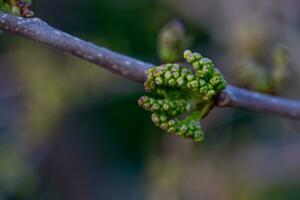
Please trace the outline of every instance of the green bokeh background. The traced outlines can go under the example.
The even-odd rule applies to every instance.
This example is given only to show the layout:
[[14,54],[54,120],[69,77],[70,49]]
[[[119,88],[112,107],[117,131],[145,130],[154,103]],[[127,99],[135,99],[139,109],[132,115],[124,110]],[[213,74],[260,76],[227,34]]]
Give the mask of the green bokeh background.
[[[92,199],[246,199],[300,199],[299,122],[279,118],[261,113],[254,113],[226,108],[213,110],[203,123],[207,135],[205,142],[200,144],[165,134],[152,125],[149,114],[137,106],[137,99],[144,93],[142,85],[131,82],[91,64],[56,50],[3,32],[0,36],[0,200],[21,199]],[[84,1],[74,0],[56,1],[36,0],[33,4],[34,14],[53,26],[81,38],[130,56],[152,63],[159,63],[157,52],[157,41],[158,33],[165,24],[174,19],[182,20],[193,43],[190,47],[213,59],[230,83],[236,83],[233,65],[245,58],[270,66],[269,56],[276,43],[284,43],[290,52],[289,78],[278,94],[292,98],[299,98],[299,62],[297,54],[300,45],[299,25],[300,3],[290,0],[280,6],[251,0],[223,2],[219,0],[208,1],[150,0],[90,0]]]

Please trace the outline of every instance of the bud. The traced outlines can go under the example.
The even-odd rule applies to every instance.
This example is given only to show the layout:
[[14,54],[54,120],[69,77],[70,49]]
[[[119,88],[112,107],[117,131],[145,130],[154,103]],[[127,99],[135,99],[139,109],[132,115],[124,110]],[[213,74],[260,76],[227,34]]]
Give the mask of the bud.
[[186,45],[186,37],[184,28],[180,21],[173,21],[164,26],[159,35],[158,43],[158,47],[159,55],[160,59],[165,62],[175,62],[180,60],[181,54],[181,53],[184,49]]
[[[155,125],[168,132],[176,134],[180,136],[194,139],[196,141],[203,141],[204,135],[199,120],[207,114],[214,102],[213,98],[223,89],[225,88],[227,84],[222,75],[218,70],[214,68],[214,65],[210,59],[204,58],[199,54],[188,50],[184,52],[184,59],[193,66],[194,71],[192,71],[188,68],[183,66],[179,68],[179,64],[166,64],[147,70],[147,78],[144,84],[146,91],[154,91],[159,95],[164,97],[164,99],[156,99],[145,96],[140,98],[139,105],[152,113],[152,120]],[[183,113],[185,117],[182,116]]]

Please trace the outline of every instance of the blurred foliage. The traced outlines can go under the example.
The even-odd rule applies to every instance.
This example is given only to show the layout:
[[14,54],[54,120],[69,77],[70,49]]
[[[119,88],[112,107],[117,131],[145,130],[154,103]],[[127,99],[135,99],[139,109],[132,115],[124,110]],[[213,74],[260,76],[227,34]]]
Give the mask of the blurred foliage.
[[187,49],[187,38],[184,25],[179,21],[175,20],[177,21],[174,21],[170,22],[163,27],[159,34],[158,39],[158,51],[160,59],[162,62],[169,63],[180,61],[181,59],[182,52],[186,49]]
[[30,0],[0,0],[0,11],[9,13],[20,16],[27,17],[32,17],[33,15],[33,13],[30,9],[30,8],[32,1]]
[[273,65],[271,69],[267,69],[267,68],[251,60],[247,61],[242,61],[242,63],[236,66],[235,74],[236,80],[238,85],[257,91],[274,94],[278,93],[283,86],[287,79],[289,70],[288,67],[289,62],[288,57],[287,50],[283,46],[278,45],[274,49],[272,53],[272,63]]

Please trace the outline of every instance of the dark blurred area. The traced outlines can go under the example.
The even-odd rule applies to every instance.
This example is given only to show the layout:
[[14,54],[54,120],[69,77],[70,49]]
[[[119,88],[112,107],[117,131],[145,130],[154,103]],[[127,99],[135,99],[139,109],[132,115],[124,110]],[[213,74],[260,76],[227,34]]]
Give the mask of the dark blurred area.
[[[165,134],[152,124],[149,114],[137,106],[137,99],[144,93],[142,85],[128,81],[101,68],[51,48],[5,33],[0,33],[0,200],[26,199],[61,200],[127,199],[218,200],[249,199],[296,200],[300,199],[300,123],[262,113],[255,113],[227,108],[216,109],[202,122],[207,136],[202,144]],[[122,53],[146,61],[159,64],[157,45],[158,36],[161,29],[165,24],[175,19],[179,19],[185,24],[190,40],[189,48],[193,49],[214,60],[229,82],[256,90],[260,90],[256,85],[243,83],[238,75],[249,68],[236,69],[251,62],[251,71],[244,77],[251,77],[246,83],[256,83],[272,74],[273,68],[272,54],[278,45],[283,45],[289,55],[289,63],[281,74],[276,90],[263,87],[264,91],[291,98],[300,99],[300,55],[300,2],[296,0],[275,1],[245,0],[162,0],[89,0],[85,1],[73,0],[56,1],[36,0],[33,4],[34,14],[53,26],[81,38]],[[257,73],[267,75],[256,77]]]

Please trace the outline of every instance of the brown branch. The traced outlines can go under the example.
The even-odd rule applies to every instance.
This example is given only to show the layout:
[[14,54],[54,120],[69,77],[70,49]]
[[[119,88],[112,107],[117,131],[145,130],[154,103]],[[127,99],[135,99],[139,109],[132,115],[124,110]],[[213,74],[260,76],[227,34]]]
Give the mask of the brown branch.
[[[38,42],[58,49],[76,56],[105,68],[110,71],[130,80],[143,83],[146,77],[144,72],[155,65],[147,63],[117,53],[70,35],[54,28],[38,18],[27,19],[10,15],[4,13],[0,13],[0,29]],[[300,101],[296,101],[270,96],[235,87],[236,86],[229,85],[220,95],[217,101],[217,105],[221,107],[234,107],[252,111],[256,111],[279,115],[290,118],[296,119],[300,119]]]
[[118,74],[128,79],[142,83],[146,79],[144,71],[154,66],[153,65],[122,55],[101,47],[95,45],[89,42],[84,41],[78,38],[56,29],[50,26],[45,22],[37,18],[24,18],[18,17],[0,12],[0,29],[23,37],[29,39],[33,40],[46,45],[53,47],[81,58],[103,67],[114,73]]
[[234,107],[247,110],[261,112],[278,115],[286,117],[293,119],[300,119],[300,101],[286,99],[263,94],[261,93],[251,91],[237,87],[232,85],[228,85],[226,89],[222,91],[218,99],[217,105],[221,107]]

